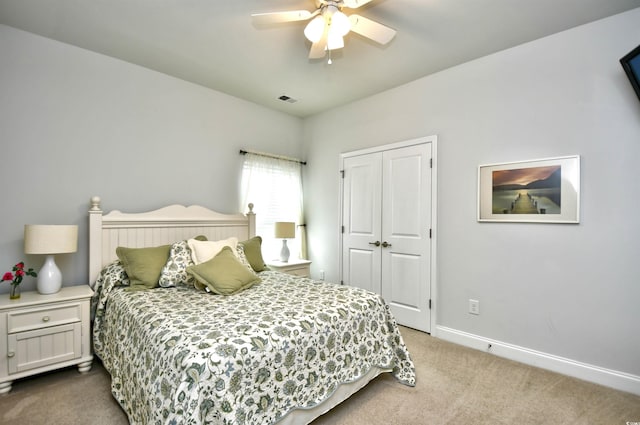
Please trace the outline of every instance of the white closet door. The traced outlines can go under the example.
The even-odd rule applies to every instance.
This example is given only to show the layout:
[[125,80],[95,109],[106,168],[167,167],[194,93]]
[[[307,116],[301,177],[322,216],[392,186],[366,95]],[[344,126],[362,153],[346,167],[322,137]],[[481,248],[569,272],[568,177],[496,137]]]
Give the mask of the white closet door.
[[435,219],[432,215],[434,188],[431,161],[435,147],[431,142],[410,144],[399,144],[346,154],[342,158],[344,171],[342,209],[342,279],[344,284],[362,288],[381,294],[389,305],[399,324],[431,333],[431,312],[430,308],[432,267],[432,242],[430,231]]
[[381,162],[382,154],[379,152],[370,154],[345,158],[343,163],[344,169],[342,222],[344,227],[343,232],[342,269],[343,267],[342,279],[345,284],[369,290],[381,294],[381,272],[380,267],[381,251],[380,247],[381,237],[381,189],[382,169]]
[[430,258],[431,192],[430,143],[383,151],[383,159],[382,198],[381,294],[389,304],[394,315],[399,323],[410,327],[429,332],[430,328],[429,300],[430,296]]

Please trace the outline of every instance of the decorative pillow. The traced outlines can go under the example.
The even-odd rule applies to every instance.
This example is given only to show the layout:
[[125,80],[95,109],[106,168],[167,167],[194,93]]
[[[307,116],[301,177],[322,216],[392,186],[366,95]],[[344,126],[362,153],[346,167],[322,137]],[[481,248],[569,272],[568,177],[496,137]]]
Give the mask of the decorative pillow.
[[247,258],[244,251],[244,246],[240,243],[237,244],[235,253],[237,257],[241,264],[243,264],[247,269],[253,273],[254,271]]
[[193,239],[188,239],[188,245],[191,250],[192,261],[197,265],[205,262],[213,258],[221,251],[224,246],[228,246],[232,249],[232,253],[235,251],[238,241],[237,237],[231,237],[227,239],[216,241],[200,241]]
[[[194,285],[194,279],[186,271],[188,266],[194,265],[191,254],[191,250],[188,245],[188,241],[184,240],[171,245],[170,253],[167,262],[162,269],[159,280],[159,286],[164,287],[173,287],[177,285]],[[193,239],[201,241],[207,241],[205,236],[200,235]]]
[[252,238],[245,241],[239,242],[238,244],[243,246],[244,253],[249,263],[255,272],[259,272],[268,269],[263,259],[261,249],[262,238],[260,236],[256,236]]
[[260,281],[260,278],[250,271],[239,262],[231,247],[225,245],[216,256],[206,262],[196,265],[187,268],[187,272],[195,277],[196,280],[195,287],[202,290],[207,288],[211,292],[222,295],[231,295],[249,288]]
[[133,290],[144,289],[149,289],[157,287],[161,271],[168,259],[170,250],[170,244],[161,246],[144,248],[135,248],[117,247],[116,253],[124,268],[130,280],[130,285],[129,289]]

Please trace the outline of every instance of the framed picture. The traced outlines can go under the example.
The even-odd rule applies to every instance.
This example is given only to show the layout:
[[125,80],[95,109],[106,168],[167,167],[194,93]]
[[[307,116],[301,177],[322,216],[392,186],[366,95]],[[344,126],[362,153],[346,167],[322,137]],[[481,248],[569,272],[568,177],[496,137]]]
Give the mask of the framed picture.
[[622,58],[621,57],[620,62],[628,77],[632,86],[640,100],[640,45],[634,49]]
[[533,222],[556,223],[579,223],[580,171],[580,156],[570,156],[478,166],[478,222]]

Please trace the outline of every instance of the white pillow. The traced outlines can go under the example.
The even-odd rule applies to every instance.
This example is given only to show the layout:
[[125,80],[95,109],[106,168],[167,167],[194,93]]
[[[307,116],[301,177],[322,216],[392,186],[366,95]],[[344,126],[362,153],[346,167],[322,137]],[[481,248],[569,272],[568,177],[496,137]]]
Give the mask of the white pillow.
[[207,261],[213,258],[221,251],[224,246],[229,246],[235,254],[238,241],[237,237],[231,237],[227,239],[216,241],[199,241],[195,239],[189,239],[187,242],[190,249],[193,262],[197,265]]

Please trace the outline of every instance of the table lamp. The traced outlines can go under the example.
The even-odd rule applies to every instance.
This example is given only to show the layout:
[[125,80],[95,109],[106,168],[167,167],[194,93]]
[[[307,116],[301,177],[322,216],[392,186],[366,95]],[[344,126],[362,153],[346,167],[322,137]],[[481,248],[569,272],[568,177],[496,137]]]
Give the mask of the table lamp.
[[38,272],[37,283],[37,289],[40,294],[52,294],[58,292],[62,286],[62,275],[54,260],[54,254],[72,253],[77,251],[77,225],[25,225],[24,232],[24,245],[25,254],[44,254],[47,256],[42,269]]
[[295,237],[295,222],[275,222],[275,238],[279,238],[283,239],[283,244],[280,255],[280,262],[288,262],[290,254],[287,244],[287,240]]

